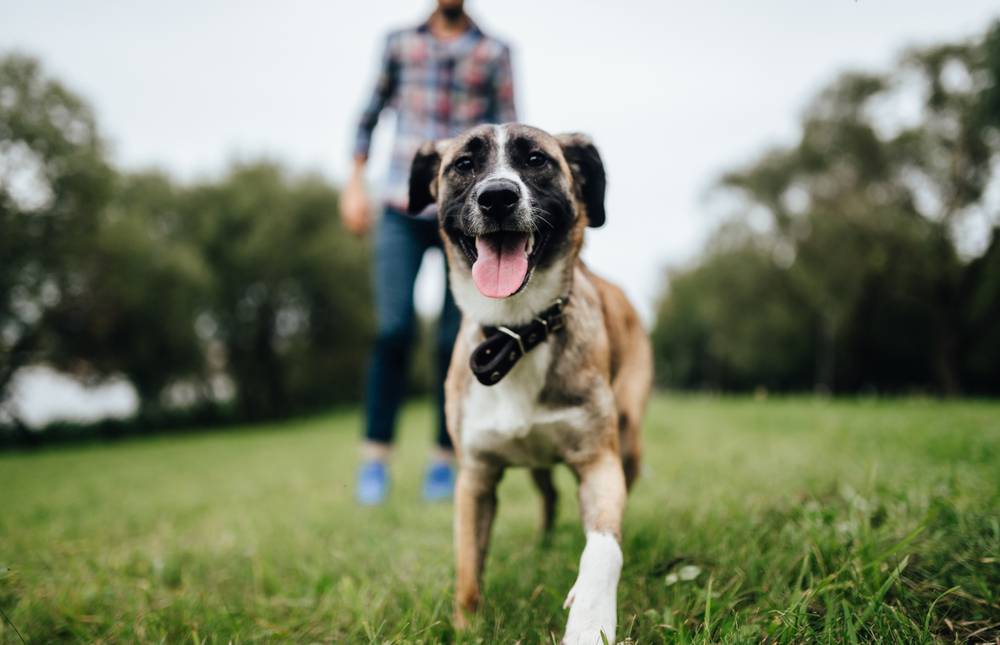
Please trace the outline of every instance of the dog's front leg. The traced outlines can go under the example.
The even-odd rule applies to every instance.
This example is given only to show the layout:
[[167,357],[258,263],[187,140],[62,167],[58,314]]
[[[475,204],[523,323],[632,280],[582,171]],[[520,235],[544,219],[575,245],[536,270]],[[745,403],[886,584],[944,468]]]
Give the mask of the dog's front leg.
[[570,608],[563,645],[591,645],[602,643],[602,632],[608,643],[615,643],[617,587],[623,561],[622,551],[619,545],[621,522],[626,496],[626,487],[621,461],[616,451],[606,450],[587,463],[574,466],[580,481],[579,493],[582,521],[587,540],[580,562],[578,576],[566,599],[565,606]]
[[496,487],[502,475],[501,468],[473,462],[460,464],[455,491],[455,520],[454,529],[456,564],[456,589],[454,623],[457,628],[464,629],[468,624],[468,614],[477,611],[480,598],[480,584],[493,520],[496,510]]

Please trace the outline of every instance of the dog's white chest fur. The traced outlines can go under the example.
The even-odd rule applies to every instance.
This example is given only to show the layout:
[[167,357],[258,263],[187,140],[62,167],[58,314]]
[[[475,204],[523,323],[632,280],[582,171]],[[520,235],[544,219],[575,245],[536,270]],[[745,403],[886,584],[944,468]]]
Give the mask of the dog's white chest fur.
[[581,409],[574,407],[555,407],[541,404],[539,400],[552,359],[552,346],[546,341],[524,356],[500,382],[492,386],[485,386],[476,381],[471,383],[462,408],[462,449],[470,453],[499,457],[510,465],[536,467],[550,465],[560,459],[559,447],[565,445],[565,436],[579,431],[585,416]]

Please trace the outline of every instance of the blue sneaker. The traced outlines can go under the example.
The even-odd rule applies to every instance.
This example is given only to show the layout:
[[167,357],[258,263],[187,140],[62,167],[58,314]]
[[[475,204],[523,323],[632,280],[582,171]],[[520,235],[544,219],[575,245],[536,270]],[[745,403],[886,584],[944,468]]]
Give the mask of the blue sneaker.
[[454,472],[450,463],[443,461],[439,461],[431,464],[427,470],[423,487],[423,495],[425,500],[430,501],[439,501],[451,499],[453,495],[454,483]]
[[362,505],[369,506],[381,504],[385,500],[389,486],[389,478],[387,469],[385,464],[379,461],[371,461],[362,465],[358,473],[356,493],[357,502]]

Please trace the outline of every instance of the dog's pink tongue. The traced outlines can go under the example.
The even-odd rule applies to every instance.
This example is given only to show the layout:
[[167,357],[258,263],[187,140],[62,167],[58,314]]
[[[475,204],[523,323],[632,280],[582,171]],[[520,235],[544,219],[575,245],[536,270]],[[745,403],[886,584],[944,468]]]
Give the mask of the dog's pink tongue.
[[476,245],[478,256],[472,268],[472,277],[481,294],[491,298],[505,298],[516,292],[522,285],[528,270],[527,234],[507,232],[488,237],[476,237]]

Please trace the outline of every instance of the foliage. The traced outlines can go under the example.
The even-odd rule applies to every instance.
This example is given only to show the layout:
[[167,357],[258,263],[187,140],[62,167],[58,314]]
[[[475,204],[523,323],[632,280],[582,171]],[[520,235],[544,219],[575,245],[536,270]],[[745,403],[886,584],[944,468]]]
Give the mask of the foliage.
[[246,419],[280,416],[294,410],[357,399],[372,322],[366,246],[346,236],[337,217],[337,193],[316,176],[290,179],[274,164],[262,163],[236,167],[221,181],[193,187],[185,199],[188,223],[215,280],[211,303],[205,312],[206,337],[222,348],[236,386],[238,408]]
[[0,405],[13,375],[24,365],[45,363],[92,382],[122,374],[137,388],[144,419],[182,413],[182,407],[231,404],[241,419],[275,417],[358,397],[371,321],[367,247],[341,231],[335,190],[318,175],[293,176],[269,161],[235,166],[223,178],[186,187],[160,172],[120,173],[109,167],[91,110],[82,99],[45,75],[36,60],[12,54],[0,60],[0,288]]
[[66,296],[72,297],[81,289],[75,269],[85,261],[95,242],[98,215],[108,202],[113,174],[106,162],[92,112],[84,102],[56,81],[45,76],[36,61],[17,54],[0,58],[0,405],[4,400],[9,382],[19,368],[42,357],[52,311]]
[[58,301],[50,321],[51,332],[47,358],[57,368],[96,379],[113,374],[125,374],[136,389],[148,415],[160,407],[162,394],[169,385],[183,379],[203,380],[208,367],[193,323],[207,302],[207,291],[214,279],[196,242],[185,235],[180,190],[163,174],[118,175],[109,204],[99,212],[94,239],[88,254],[74,266],[78,288]]
[[[661,305],[654,334],[663,383],[682,387],[815,389],[832,391],[929,389],[940,392],[1000,392],[1000,362],[984,365],[983,352],[995,357],[1000,327],[987,325],[996,289],[997,192],[1000,188],[1000,127],[991,109],[1000,87],[1000,22],[980,41],[909,52],[890,74],[847,73],[818,95],[804,115],[800,138],[795,146],[771,150],[745,168],[728,172],[719,187],[739,199],[739,214],[720,229],[701,260],[691,268],[674,272]],[[910,120],[900,117],[899,103],[920,101],[920,113]],[[968,244],[992,227],[993,243],[985,252]]]
[[[451,630],[452,557],[450,504],[428,505],[418,500],[427,434],[404,432],[393,470],[394,489],[385,508],[359,510],[352,498],[356,412],[239,431],[159,438],[107,446],[0,455],[0,490],[15,490],[0,516],[0,607],[29,641],[440,643],[532,643],[557,641],[567,616],[561,605],[575,577],[584,541],[574,500],[575,483],[566,468],[556,472],[563,503],[550,545],[537,541],[538,500],[525,471],[509,472],[499,491],[500,508],[486,571],[483,614],[466,636]],[[1000,410],[996,403],[899,400],[750,399],[657,396],[648,414],[644,472],[629,500],[623,535],[624,564],[618,605],[619,639],[638,643],[991,642],[1000,634]],[[408,407],[402,425],[431,431],[431,407]],[[0,625],[0,643],[19,643],[11,629]]]
[[[657,377],[664,383],[703,383],[714,389],[766,387],[785,390],[810,377],[813,340],[808,328],[801,325],[801,313],[805,307],[787,274],[775,261],[766,239],[735,223],[719,232],[705,260],[690,272],[676,274],[671,280],[671,296],[660,308],[657,331],[653,335]],[[727,333],[720,334],[710,331],[723,328]]]

